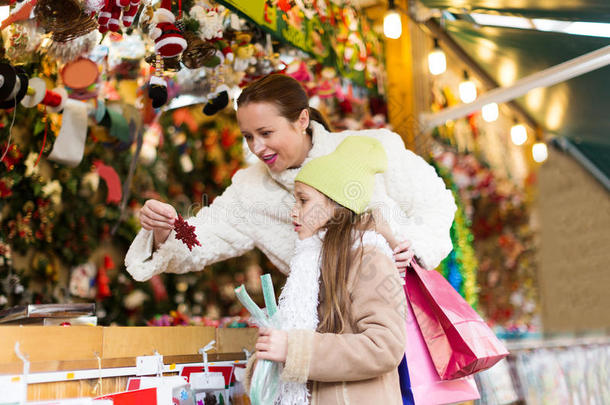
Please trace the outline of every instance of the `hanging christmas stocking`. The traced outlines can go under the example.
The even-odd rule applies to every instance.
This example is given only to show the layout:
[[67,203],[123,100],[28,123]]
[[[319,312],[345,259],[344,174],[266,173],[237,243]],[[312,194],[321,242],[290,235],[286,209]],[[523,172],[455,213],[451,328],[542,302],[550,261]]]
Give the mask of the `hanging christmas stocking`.
[[87,104],[76,100],[68,99],[65,105],[62,118],[62,125],[58,136],[49,155],[49,159],[66,165],[70,167],[76,167],[82,160],[87,132],[87,123],[88,113]]

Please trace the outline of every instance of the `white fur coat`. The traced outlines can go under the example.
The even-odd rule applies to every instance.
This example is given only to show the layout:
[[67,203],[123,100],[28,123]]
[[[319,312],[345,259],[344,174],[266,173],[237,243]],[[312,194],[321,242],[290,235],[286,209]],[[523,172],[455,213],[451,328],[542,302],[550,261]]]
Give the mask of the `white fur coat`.
[[[202,246],[195,246],[192,252],[171,233],[168,239],[156,252],[152,253],[152,232],[142,229],[131,244],[125,259],[126,268],[136,281],[144,281],[161,272],[183,273],[202,270],[206,265],[241,255],[257,246],[284,273],[288,273],[297,235],[293,229],[290,213],[294,200],[292,194],[295,178],[299,168],[285,170],[280,173],[271,173],[264,163],[259,161],[251,166],[240,170],[234,175],[230,186],[207,207],[202,208],[194,217],[187,219],[190,224],[196,226],[196,235]],[[452,195],[434,169],[421,157],[406,149],[399,135],[386,129],[379,129],[330,133],[319,123],[312,121],[313,145],[304,163],[314,158],[332,153],[344,138],[351,135],[370,136],[376,138],[383,144],[388,156],[388,170],[376,176],[375,190],[369,208],[378,208],[389,224],[398,241],[409,240],[422,265],[428,269],[436,268],[452,249],[450,230],[457,207]]]

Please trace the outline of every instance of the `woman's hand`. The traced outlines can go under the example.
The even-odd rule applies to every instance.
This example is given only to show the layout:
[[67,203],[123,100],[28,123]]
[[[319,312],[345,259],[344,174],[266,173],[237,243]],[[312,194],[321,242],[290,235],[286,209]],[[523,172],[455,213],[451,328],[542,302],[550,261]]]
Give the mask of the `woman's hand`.
[[255,348],[257,352],[257,359],[262,359],[280,362],[286,362],[288,337],[286,331],[273,329],[261,328],[259,330],[259,336],[256,343]]
[[139,215],[140,222],[143,228],[149,230],[153,230],[155,248],[166,241],[174,226],[174,221],[177,217],[177,213],[173,206],[154,199],[148,199],[141,209]]

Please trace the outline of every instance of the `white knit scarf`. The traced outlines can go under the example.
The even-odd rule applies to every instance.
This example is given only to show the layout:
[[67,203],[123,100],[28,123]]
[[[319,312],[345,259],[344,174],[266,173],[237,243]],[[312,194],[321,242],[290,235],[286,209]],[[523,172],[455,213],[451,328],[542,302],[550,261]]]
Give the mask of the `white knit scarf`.
[[[290,273],[280,295],[278,307],[278,322],[282,330],[301,329],[316,330],[318,325],[318,305],[322,239],[325,232],[321,232],[308,238],[295,241],[295,251],[290,264]],[[289,382],[280,380],[279,396],[275,404],[288,405],[309,405],[309,393],[305,383]]]
[[[277,314],[279,327],[283,330],[299,329],[316,330],[319,322],[318,315],[319,291],[322,242],[326,231],[324,230],[308,238],[295,241],[295,251],[290,264],[290,273],[280,295]],[[281,380],[278,397],[275,402],[276,405],[308,405],[310,394],[305,383],[289,382]],[[375,245],[387,255],[392,258],[392,251],[384,238],[379,233],[368,231],[363,234],[362,245]],[[360,242],[359,237],[354,244],[353,248],[359,247]]]

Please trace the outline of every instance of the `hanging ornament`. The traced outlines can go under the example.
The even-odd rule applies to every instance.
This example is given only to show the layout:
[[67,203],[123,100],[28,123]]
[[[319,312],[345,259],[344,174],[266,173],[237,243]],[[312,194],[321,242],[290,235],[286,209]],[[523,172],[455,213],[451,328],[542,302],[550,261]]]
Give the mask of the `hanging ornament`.
[[6,50],[6,55],[9,60],[14,63],[17,62],[24,62],[25,58],[29,57],[28,52],[29,47],[30,39],[28,31],[24,25],[20,24],[12,24],[11,29],[9,40],[9,45]]
[[[181,70],[181,66],[179,57],[174,57],[170,58],[162,58],[163,68],[163,72],[177,72]],[[157,54],[149,54],[145,59],[146,62],[152,66],[156,66]]]
[[208,101],[203,110],[204,114],[211,116],[215,114],[223,109],[228,105],[229,101],[229,97],[228,93],[229,87],[223,84],[218,86],[214,92],[208,96]]
[[164,301],[168,299],[168,294],[162,279],[159,274],[153,276],[150,280],[151,285],[153,290],[154,297],[157,302]]
[[106,199],[106,204],[114,203],[118,203],[121,201],[122,193],[121,183],[120,178],[116,171],[113,167],[106,165],[98,159],[93,162],[96,171],[101,178],[105,181],[107,186],[108,192]]
[[175,221],[174,225],[174,229],[176,232],[176,239],[180,240],[192,251],[194,245],[201,246],[200,242],[197,239],[195,232],[195,226],[191,226],[185,221],[181,215],[178,215],[178,217]]
[[[75,91],[81,91],[96,83],[99,76],[99,70],[97,64],[88,58],[81,57],[64,65],[60,72],[62,80],[65,86]],[[75,99],[74,95],[71,96]]]
[[145,2],[142,11],[139,16],[138,25],[140,29],[143,33],[148,34],[153,27],[154,29],[154,9],[150,3]]
[[251,43],[252,35],[248,33],[237,33],[235,37],[235,41],[237,45],[233,66],[234,70],[243,72],[251,65],[256,64],[256,58],[254,57],[255,49],[254,45]]
[[108,271],[114,269],[115,266],[114,263],[109,255],[104,255],[104,264],[99,268],[97,278],[97,299],[104,299],[112,295],[109,285],[109,278],[107,274]]
[[96,31],[92,31],[92,32],[64,42],[58,41],[53,41],[52,40],[45,53],[54,59],[63,64],[70,62],[82,56],[91,52],[99,42],[100,38],[100,34]]
[[120,30],[120,22],[126,28],[131,26],[138,11],[140,6],[140,0],[106,0],[105,4],[99,12],[98,17],[99,31],[103,34],[108,31],[117,32]]
[[94,263],[90,262],[76,266],[72,269],[70,277],[69,288],[70,294],[77,297],[89,299],[95,298],[96,294],[96,277],[97,269]]
[[127,8],[123,10],[122,17],[122,22],[124,27],[127,28],[131,26],[138,11],[140,6],[140,0],[131,0],[130,4]]
[[192,69],[201,68],[215,55],[216,51],[215,47],[204,41],[195,34],[187,30],[184,34],[184,36],[187,42],[187,47],[182,55],[182,61],[187,68]]
[[86,0],[84,3],[84,8],[85,12],[89,14],[94,13],[98,13],[103,8],[105,4],[105,0]]
[[24,70],[20,67],[14,67],[7,63],[0,63],[0,76],[4,79],[0,85],[0,108],[4,109],[8,109],[16,107],[18,103],[24,99],[28,90],[29,79]]
[[[29,20],[31,14],[33,9],[36,4],[36,0],[29,0],[17,4],[13,9],[9,16],[1,22],[0,27],[0,31],[17,22]],[[15,3],[11,0],[10,3]]]
[[167,88],[167,84],[162,76],[163,70],[163,61],[158,53],[156,56],[156,61],[155,72],[153,76],[151,76],[148,89],[148,93],[149,97],[152,101],[153,108],[160,108],[167,102],[168,96]]
[[187,47],[187,43],[181,31],[175,25],[176,18],[171,9],[171,0],[162,0],[160,8],[155,12],[154,17],[156,24],[150,33],[150,37],[155,41],[155,52],[165,58],[170,58],[180,55]]
[[64,42],[72,40],[93,31],[97,26],[92,14],[87,14],[82,8],[80,2],[73,0],[38,0],[35,10],[35,16],[38,23],[46,32],[51,32],[53,41]]
[[56,88],[52,91],[47,90],[45,81],[40,78],[34,78],[29,81],[29,88],[25,97],[21,101],[22,105],[27,108],[32,108],[39,104],[46,106],[49,111],[54,113],[58,113],[62,111],[66,103],[68,98],[66,90],[60,87]]
[[190,9],[189,14],[190,16],[199,22],[199,32],[202,36],[203,39],[210,40],[214,38],[222,38],[224,28],[223,24],[224,16],[224,8],[220,7],[204,7],[197,5]]

